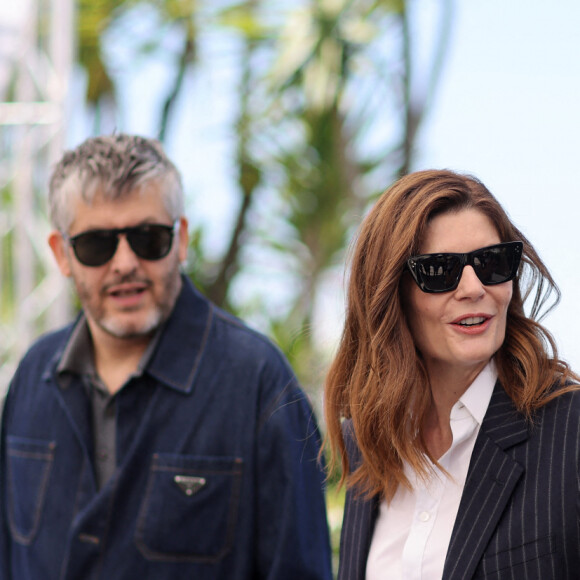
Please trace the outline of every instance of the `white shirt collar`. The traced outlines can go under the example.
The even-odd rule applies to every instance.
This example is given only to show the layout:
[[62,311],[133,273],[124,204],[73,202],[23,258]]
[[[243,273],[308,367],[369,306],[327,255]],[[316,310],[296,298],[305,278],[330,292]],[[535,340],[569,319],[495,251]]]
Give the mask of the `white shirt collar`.
[[479,374],[454,406],[451,413],[451,420],[459,418],[463,414],[462,410],[465,408],[480,426],[487,411],[492,394],[498,377],[497,370],[494,360],[492,358],[490,361]]

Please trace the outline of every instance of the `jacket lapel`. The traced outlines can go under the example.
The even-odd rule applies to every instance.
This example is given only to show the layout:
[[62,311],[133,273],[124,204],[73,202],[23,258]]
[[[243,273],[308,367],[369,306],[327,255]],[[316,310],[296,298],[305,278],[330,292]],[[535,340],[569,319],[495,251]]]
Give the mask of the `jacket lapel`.
[[526,440],[529,436],[528,427],[525,419],[516,409],[498,381],[495,386],[490,404],[475,444],[464,490],[452,534],[444,568],[443,580],[462,580],[473,577],[475,571],[519,480],[524,472],[523,466],[514,460],[506,452],[509,448]]
[[147,367],[147,372],[167,386],[183,393],[189,393],[193,390],[197,374],[200,368],[213,324],[213,319],[218,309],[212,306],[206,298],[201,295],[188,278],[182,276],[183,286],[173,311],[167,322],[158,344]]

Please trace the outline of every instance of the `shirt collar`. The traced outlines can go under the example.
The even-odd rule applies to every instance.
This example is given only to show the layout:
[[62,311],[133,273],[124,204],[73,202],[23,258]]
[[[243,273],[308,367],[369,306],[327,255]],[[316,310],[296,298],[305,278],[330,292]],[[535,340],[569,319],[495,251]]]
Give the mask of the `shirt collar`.
[[456,413],[457,409],[461,409],[465,408],[473,418],[477,421],[478,425],[481,425],[488,408],[498,376],[495,361],[492,359],[477,376],[472,383],[454,406],[452,412],[452,419]]
[[[99,383],[94,361],[93,345],[91,333],[85,315],[81,314],[65,346],[63,354],[57,367],[57,375],[59,378],[59,383],[62,387],[66,387],[69,381],[64,378],[66,374],[71,373],[83,376],[87,376],[91,377],[94,383]],[[142,375],[154,351],[163,331],[163,324],[156,331],[149,343],[140,360],[136,371],[130,377],[138,377]]]
[[79,317],[65,346],[64,351],[56,370],[58,375],[69,372],[79,374],[95,374],[94,359],[92,349],[92,340],[86,318],[84,314]]

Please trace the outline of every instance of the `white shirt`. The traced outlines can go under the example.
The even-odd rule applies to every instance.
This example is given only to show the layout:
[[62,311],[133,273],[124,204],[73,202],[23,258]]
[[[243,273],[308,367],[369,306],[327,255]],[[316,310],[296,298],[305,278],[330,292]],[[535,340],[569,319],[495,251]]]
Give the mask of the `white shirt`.
[[440,580],[471,457],[477,435],[490,401],[497,376],[495,365],[492,360],[480,373],[451,410],[450,420],[453,437],[452,445],[439,460],[440,465],[448,472],[451,478],[433,466],[435,471],[428,481],[420,480],[407,464],[403,466],[413,488],[412,492],[400,485],[390,504],[381,502],[366,567],[366,580]]

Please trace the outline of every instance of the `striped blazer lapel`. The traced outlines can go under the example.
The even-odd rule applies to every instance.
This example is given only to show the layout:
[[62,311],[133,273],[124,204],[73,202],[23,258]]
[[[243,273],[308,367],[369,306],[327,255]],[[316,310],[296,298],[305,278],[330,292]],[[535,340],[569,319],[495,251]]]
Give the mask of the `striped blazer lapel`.
[[509,456],[505,451],[513,446],[526,440],[529,436],[528,426],[523,416],[516,409],[498,381],[495,387],[490,404],[475,444],[464,490],[449,545],[443,575],[444,580],[465,580],[473,577],[475,570],[520,478],[524,472],[524,467]]

